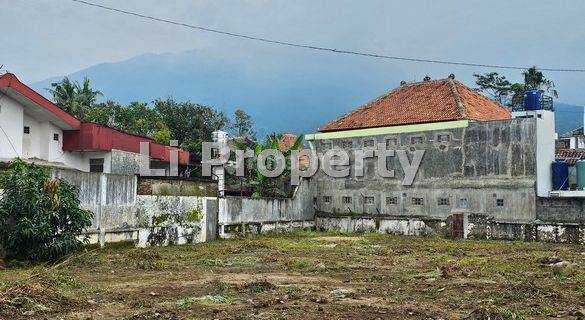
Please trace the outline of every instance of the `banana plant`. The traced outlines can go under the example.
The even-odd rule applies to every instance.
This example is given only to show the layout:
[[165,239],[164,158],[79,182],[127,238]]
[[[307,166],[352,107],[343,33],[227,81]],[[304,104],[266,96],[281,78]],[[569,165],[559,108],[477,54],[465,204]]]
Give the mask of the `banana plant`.
[[[302,135],[296,138],[293,144],[285,150],[280,150],[280,142],[282,138],[283,134],[272,134],[266,138],[264,142],[257,142],[253,149],[255,157],[246,159],[246,165],[245,186],[252,191],[252,197],[256,198],[263,197],[287,197],[290,193],[291,156],[292,151],[301,149],[304,136]],[[264,151],[269,149],[278,150],[283,154],[286,160],[285,170],[277,177],[273,178],[266,177],[258,168],[257,163],[257,156]],[[275,157],[268,157],[266,160],[266,167],[270,169],[276,167],[277,163]],[[243,150],[249,149],[247,144],[239,142],[234,143],[238,149]]]

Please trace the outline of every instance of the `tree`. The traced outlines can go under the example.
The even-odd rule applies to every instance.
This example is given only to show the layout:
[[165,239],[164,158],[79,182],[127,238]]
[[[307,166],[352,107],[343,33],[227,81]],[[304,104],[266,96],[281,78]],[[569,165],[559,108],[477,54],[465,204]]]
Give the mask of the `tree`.
[[527,89],[531,89],[538,90],[543,93],[549,94],[558,99],[558,93],[556,89],[553,81],[546,78],[543,73],[536,68],[536,66],[534,66],[522,72],[524,83],[514,84],[512,88],[512,95],[510,103],[511,107],[522,107],[524,102],[524,95]]
[[[292,146],[285,150],[280,150],[280,144],[283,134],[273,134],[266,137],[265,141],[256,143],[254,147],[254,157],[246,159],[245,167],[247,172],[244,179],[246,188],[252,191],[252,197],[285,197],[289,196],[292,189],[290,183],[291,167],[291,155],[292,151],[301,149],[304,136],[300,135],[295,141]],[[268,149],[279,150],[282,152],[286,160],[285,169],[278,177],[270,178],[263,175],[257,167],[257,157],[263,151]],[[266,168],[271,169],[276,168],[276,160],[273,156],[266,159]],[[249,147],[243,142],[237,142],[235,146],[239,149],[244,150]],[[234,168],[228,167],[228,172]]]
[[231,129],[234,130],[235,135],[242,137],[247,137],[252,140],[256,140],[256,133],[253,129],[253,122],[250,115],[248,115],[245,111],[241,109],[237,109],[234,113],[234,120],[232,126],[231,124]]
[[172,97],[165,100],[154,100],[154,109],[159,120],[166,125],[172,134],[172,139],[178,140],[179,146],[193,154],[196,160],[201,160],[201,146],[203,142],[210,141],[213,131],[224,128],[229,123],[229,119],[221,112],[216,111],[214,108],[189,102],[176,102]]
[[7,171],[0,176],[0,185],[4,188],[3,196],[0,200],[0,246],[4,248],[7,259],[30,260],[53,260],[63,256],[81,247],[83,243],[79,238],[82,232],[91,225],[91,213],[80,208],[77,188],[60,179],[51,179],[48,174],[47,169],[33,164],[29,164],[18,159],[11,163]]
[[54,102],[62,109],[80,119],[83,121],[87,110],[95,104],[98,96],[103,95],[100,91],[91,89],[89,83],[89,79],[84,78],[83,85],[81,85],[77,82],[71,81],[67,76],[62,81],[51,84],[52,89],[47,89],[52,93]]
[[488,73],[483,75],[475,74],[477,86],[475,90],[486,94],[493,100],[501,104],[506,105],[512,109],[521,108],[524,102],[524,95],[527,89],[534,89],[550,95],[556,98],[558,95],[554,82],[546,78],[542,72],[538,70],[536,65],[522,72],[523,79],[523,83],[511,83],[504,77],[495,72]]
[[507,80],[505,76],[501,76],[496,72],[493,72],[482,75],[478,74],[473,74],[476,79],[476,83],[477,87],[474,89],[478,92],[486,94],[493,100],[503,105],[507,103],[508,96],[510,95],[511,91],[512,84]]

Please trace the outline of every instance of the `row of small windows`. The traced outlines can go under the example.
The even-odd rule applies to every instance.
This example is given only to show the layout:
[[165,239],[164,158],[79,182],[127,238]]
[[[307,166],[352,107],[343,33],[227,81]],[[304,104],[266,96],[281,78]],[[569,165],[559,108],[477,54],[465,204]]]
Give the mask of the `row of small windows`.
[[[420,197],[411,197],[411,204],[414,205],[420,206],[424,205],[424,198]],[[386,205],[398,205],[398,197],[390,196],[385,198]],[[438,198],[436,203],[440,206],[450,206],[450,198]],[[468,208],[468,201],[465,197],[458,200],[457,205],[458,208]],[[364,199],[364,204],[369,205],[375,204],[375,197],[371,196],[365,196]],[[352,204],[353,198],[349,196],[342,196],[342,204]],[[497,207],[504,207],[504,198],[498,198],[495,203]],[[324,203],[329,203],[333,200],[331,196],[323,196],[322,199]],[[314,201],[315,203],[317,199],[315,197]]]
[[[385,140],[386,148],[390,149],[399,145],[398,138],[392,137],[394,138],[388,138]],[[447,143],[451,141],[451,134],[438,134],[436,141],[440,143]],[[421,144],[425,142],[424,136],[411,136],[410,139],[410,144],[414,145]],[[344,149],[353,148],[355,143],[351,140],[345,140],[341,142],[341,147]],[[375,139],[368,139],[363,141],[362,146],[366,148],[371,147],[375,147]],[[332,142],[323,142],[323,149],[332,149]]]
[[[24,131],[23,129],[24,134],[30,134],[30,127],[28,126],[24,126]],[[53,140],[55,141],[59,141],[59,134],[55,133],[53,135]]]

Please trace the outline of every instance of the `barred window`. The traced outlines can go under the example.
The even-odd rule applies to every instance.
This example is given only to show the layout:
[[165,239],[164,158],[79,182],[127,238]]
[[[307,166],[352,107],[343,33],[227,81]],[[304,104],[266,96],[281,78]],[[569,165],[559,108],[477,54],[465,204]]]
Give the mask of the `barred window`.
[[89,159],[90,167],[90,172],[104,172],[104,159],[102,158],[95,158],[93,159]]
[[448,134],[438,134],[437,137],[437,141],[441,143],[450,142],[451,138],[452,137]]
[[353,141],[349,140],[344,140],[346,141],[342,141],[342,148],[346,149],[354,147],[353,146]]
[[386,149],[391,149],[397,146],[398,146],[398,139],[395,137],[391,137],[393,138],[387,138],[386,141]]
[[394,196],[392,197],[386,197],[386,205],[397,205],[398,201],[396,196],[395,198]]
[[364,140],[363,142],[363,146],[366,147],[374,147],[375,143],[373,139],[368,139],[370,140]]
[[411,144],[423,144],[424,142],[424,140],[422,136],[414,136],[416,137],[411,137]]
[[501,207],[505,206],[504,205],[504,199],[500,198],[498,199],[496,199],[496,206]]
[[342,199],[342,203],[345,204],[351,204],[352,202],[352,197],[348,196],[344,196]]
[[369,197],[364,197],[364,204],[369,205],[373,205],[375,201],[374,202],[374,197],[368,196]]
[[413,197],[412,200],[412,204],[415,205],[423,205],[424,203],[424,199],[422,198],[417,197]]
[[55,141],[59,141],[59,134],[55,133],[53,135],[53,140]]
[[326,203],[330,203],[331,201],[331,196],[323,196],[323,202]]
[[443,206],[449,205],[450,203],[449,198],[439,198],[438,201],[438,205]]

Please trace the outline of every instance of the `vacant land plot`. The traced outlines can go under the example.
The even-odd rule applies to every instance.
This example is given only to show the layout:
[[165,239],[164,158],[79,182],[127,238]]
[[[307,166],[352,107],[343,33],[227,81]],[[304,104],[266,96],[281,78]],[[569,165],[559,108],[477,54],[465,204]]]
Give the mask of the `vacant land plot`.
[[201,318],[224,319],[451,319],[483,319],[582,318],[585,311],[585,246],[489,241],[454,241],[437,238],[401,237],[375,234],[351,235],[312,233],[216,241],[204,244],[140,249],[121,247],[89,251],[54,266],[11,266],[0,272],[0,319],[58,318],[73,319],[197,319]]

